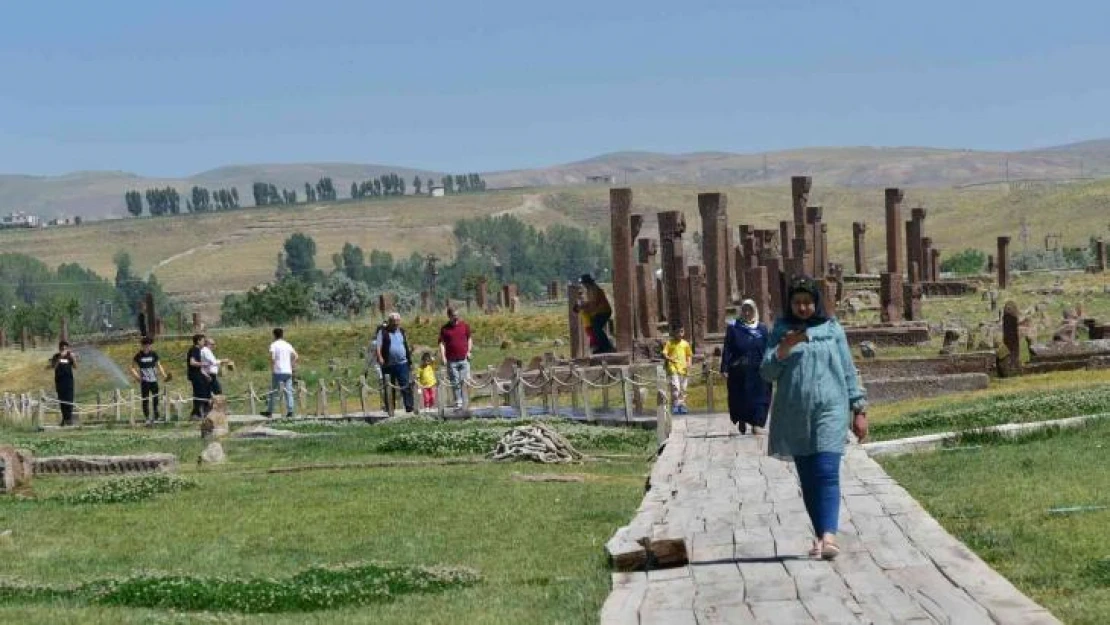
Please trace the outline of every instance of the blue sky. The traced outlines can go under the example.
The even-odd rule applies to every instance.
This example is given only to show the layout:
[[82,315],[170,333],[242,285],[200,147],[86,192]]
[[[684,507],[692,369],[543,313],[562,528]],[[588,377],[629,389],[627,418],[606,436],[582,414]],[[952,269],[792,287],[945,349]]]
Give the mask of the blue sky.
[[319,161],[382,163],[454,171],[484,171],[549,165],[621,150],[754,152],[819,145],[909,145],[1014,150],[1110,136],[1109,4],[1104,2],[901,2],[785,0],[698,2],[615,1],[609,2],[354,2],[117,1],[81,2],[8,2],[0,13],[0,173],[54,174],[77,170],[125,170],[147,175],[183,176],[226,164]]

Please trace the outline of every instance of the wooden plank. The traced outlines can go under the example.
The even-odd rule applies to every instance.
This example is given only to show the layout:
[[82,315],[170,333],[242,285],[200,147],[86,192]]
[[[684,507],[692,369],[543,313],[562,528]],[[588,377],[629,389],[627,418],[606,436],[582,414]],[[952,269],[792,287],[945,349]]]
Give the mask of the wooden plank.
[[848,600],[841,598],[815,596],[801,599],[802,603],[815,622],[825,625],[858,625],[865,622],[849,608]]
[[743,604],[718,604],[710,606],[694,608],[698,625],[758,625],[755,617],[750,608]]
[[609,558],[611,568],[620,572],[642,570],[646,567],[648,559],[647,550],[640,544],[632,540],[629,536],[629,529],[627,525],[619,528],[605,545],[605,550]]
[[766,561],[748,562],[740,561],[738,565],[744,584],[746,596],[748,602],[793,600],[797,598],[797,592],[795,584],[782,563],[775,561]]
[[688,552],[686,544],[684,531],[673,525],[668,524],[664,525],[658,525],[654,527],[648,550],[650,554],[651,565],[655,567],[671,567],[685,565],[688,561]]
[[996,625],[986,610],[976,603],[959,587],[953,585],[932,565],[894,569],[887,571],[887,576],[933,617],[938,622],[948,622],[961,625]]
[[903,591],[892,583],[866,552],[852,553],[843,553],[834,561],[833,566],[848,587],[856,601],[861,606],[863,619],[879,623],[891,623],[898,624],[911,622],[917,620],[931,621],[929,615]]
[[762,601],[751,603],[749,605],[757,623],[769,625],[805,625],[817,623],[810,615],[803,604],[798,600],[788,601]]
[[601,625],[639,625],[639,608],[647,589],[647,574],[642,573],[631,573],[613,574],[613,588],[602,607],[600,617]]

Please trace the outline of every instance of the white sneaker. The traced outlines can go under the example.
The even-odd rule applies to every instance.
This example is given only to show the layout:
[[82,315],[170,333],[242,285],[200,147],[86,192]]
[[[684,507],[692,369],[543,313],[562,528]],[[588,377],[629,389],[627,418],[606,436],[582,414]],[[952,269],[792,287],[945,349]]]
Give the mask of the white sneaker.
[[455,410],[461,410],[463,406],[464,405],[460,402],[456,402],[454,406]]

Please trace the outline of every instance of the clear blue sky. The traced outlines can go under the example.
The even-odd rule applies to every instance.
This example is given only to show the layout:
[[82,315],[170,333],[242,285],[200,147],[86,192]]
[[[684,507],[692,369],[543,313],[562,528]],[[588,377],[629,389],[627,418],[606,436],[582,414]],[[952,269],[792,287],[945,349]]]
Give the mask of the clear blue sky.
[[60,2],[5,2],[0,33],[0,173],[54,174],[76,170],[127,170],[146,175],[186,175],[229,163],[340,161],[393,164],[453,171],[484,171],[549,165],[620,150],[752,152],[817,145],[922,145],[1011,150],[1110,136],[1110,2],[938,1],[925,2],[784,0],[696,2],[641,0],[532,2],[495,0],[482,3],[407,1],[236,2],[232,0]]

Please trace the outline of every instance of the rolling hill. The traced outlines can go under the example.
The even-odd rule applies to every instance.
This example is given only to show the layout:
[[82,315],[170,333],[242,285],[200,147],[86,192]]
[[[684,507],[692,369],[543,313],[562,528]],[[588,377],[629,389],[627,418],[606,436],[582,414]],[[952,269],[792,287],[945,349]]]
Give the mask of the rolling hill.
[[[99,221],[76,227],[0,231],[0,250],[37,256],[52,267],[64,262],[77,262],[105,276],[114,275],[113,255],[123,248],[131,253],[137,271],[153,273],[171,294],[214,321],[224,296],[269,281],[274,273],[277,254],[286,237],[298,231],[311,235],[317,243],[317,266],[328,271],[331,257],[347,242],[392,253],[397,258],[434,253],[445,259],[453,258],[455,244],[452,229],[456,219],[510,213],[540,228],[557,222],[604,232],[608,226],[608,188],[600,184],[505,190],[434,198],[424,196],[279,207],[253,208],[196,215]],[[1063,245],[1084,245],[1091,235],[1110,236],[1110,179],[1092,182],[1028,186],[1009,191],[1000,187],[945,188],[925,187],[907,189],[905,207],[927,207],[926,232],[944,255],[971,247],[993,251],[997,235],[1012,235],[1015,249],[1040,247],[1047,233],[1060,233]],[[653,236],[656,230],[655,212],[678,209],[686,213],[689,238],[701,228],[695,201],[697,192],[720,191],[728,194],[729,223],[772,227],[790,215],[790,185],[636,184],[633,188],[634,211],[647,216],[641,236]],[[823,206],[828,227],[832,260],[850,264],[852,221],[869,222],[869,258],[874,268],[883,260],[883,188],[831,186],[817,177],[810,203]],[[1024,244],[1020,237],[1020,223],[1026,221],[1030,238]]]
[[[1110,176],[1110,140],[1097,140],[1061,146],[1010,153],[912,147],[896,148],[852,147],[809,148],[758,154],[737,154],[721,152],[666,154],[647,152],[617,152],[580,161],[536,169],[488,172],[483,174],[491,188],[546,187],[584,184],[589,176],[611,176],[616,184],[757,185],[783,185],[792,175],[811,175],[822,185],[852,188],[894,186],[939,188],[997,183],[1007,180],[1060,180]],[[345,197],[352,181],[361,181],[393,171],[411,183],[414,176],[439,180],[441,172],[383,165],[339,163],[233,165],[202,172],[186,178],[147,178],[127,172],[79,172],[58,176],[0,175],[0,213],[25,210],[48,218],[61,215],[80,216],[88,220],[125,216],[123,194],[128,190],[171,185],[184,192],[194,185],[214,188],[237,186],[244,202],[249,204],[251,184],[260,180],[303,193],[304,184],[331,175],[341,197]]]

